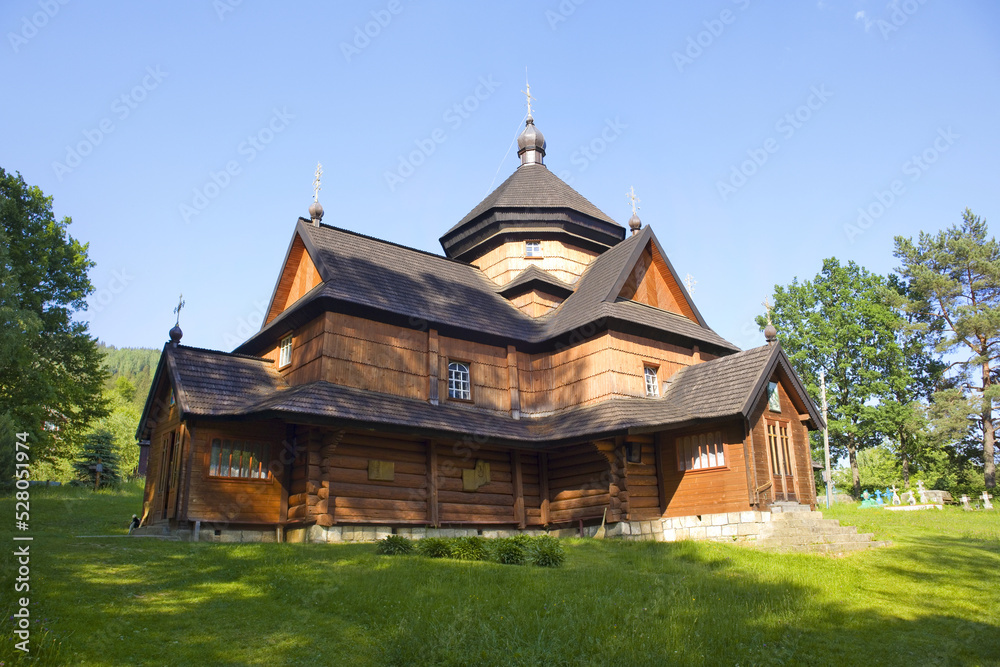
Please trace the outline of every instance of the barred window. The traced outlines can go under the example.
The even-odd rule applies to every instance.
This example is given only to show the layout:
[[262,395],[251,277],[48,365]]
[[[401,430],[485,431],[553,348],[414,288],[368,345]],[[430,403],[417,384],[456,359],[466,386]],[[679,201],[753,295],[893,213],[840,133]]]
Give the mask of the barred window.
[[791,468],[788,426],[784,423],[767,421],[767,428],[768,442],[771,455],[772,473],[777,476],[783,475],[787,476],[791,476]]
[[681,437],[676,440],[676,444],[678,459],[678,470],[683,471],[726,467],[724,447],[720,431],[715,431]]
[[471,400],[471,393],[470,370],[469,364],[461,362],[450,362],[448,366],[448,393],[450,398],[462,400]]
[[210,476],[219,477],[254,479],[267,479],[269,475],[268,466],[270,445],[266,443],[215,438],[212,442],[210,466]]
[[644,370],[646,397],[659,397],[658,380],[657,375],[658,369],[650,366],[645,366]]
[[290,334],[282,339],[280,343],[279,360],[278,364],[279,368],[289,364],[291,362],[292,342],[292,335]]

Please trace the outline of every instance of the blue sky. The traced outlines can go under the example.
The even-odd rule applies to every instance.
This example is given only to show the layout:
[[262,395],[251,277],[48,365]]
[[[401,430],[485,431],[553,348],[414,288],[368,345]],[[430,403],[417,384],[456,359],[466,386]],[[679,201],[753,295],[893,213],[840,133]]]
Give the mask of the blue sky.
[[752,321],[775,284],[816,275],[825,256],[853,260],[881,274],[894,269],[893,236],[936,231],[959,221],[965,206],[990,221],[999,221],[1000,4],[990,2],[832,0],[773,3],[749,0],[690,3],[606,3],[593,0],[486,3],[407,1],[270,3],[230,0],[177,3],[85,3],[72,0],[10,0],[0,7],[2,78],[0,165],[53,196],[56,215],[73,217],[72,235],[90,244],[95,292],[87,315],[94,335],[115,346],[160,346],[166,339],[180,291],[187,303],[181,319],[186,344],[229,350],[258,328],[298,216],[307,216],[316,161],[323,162],[323,222],[440,254],[438,239],[519,164],[510,145],[523,119],[525,67],[535,96],[535,121],[548,140],[547,166],[623,225],[631,214],[624,193],[635,186],[643,222],[652,226],[679,273],[694,276],[694,299],[711,327],[743,348],[763,343]]

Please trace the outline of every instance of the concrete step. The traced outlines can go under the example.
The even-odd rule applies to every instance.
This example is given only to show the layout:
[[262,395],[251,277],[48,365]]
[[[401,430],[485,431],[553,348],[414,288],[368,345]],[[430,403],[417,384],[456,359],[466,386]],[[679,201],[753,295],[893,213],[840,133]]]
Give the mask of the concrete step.
[[771,529],[778,531],[783,530],[809,529],[818,530],[836,530],[842,528],[838,520],[828,519],[811,518],[798,521],[787,520],[781,521],[772,521],[765,525]]
[[774,549],[783,553],[824,553],[831,554],[844,553],[888,546],[892,546],[890,541],[872,541],[870,542],[852,542],[821,544],[791,546]]
[[771,504],[770,508],[772,512],[779,513],[806,512],[811,511],[810,506],[791,501],[778,501]]
[[797,521],[809,519],[821,519],[823,515],[821,511],[811,511],[806,508],[806,510],[798,510],[790,512],[774,512],[774,509],[772,505],[771,521]]
[[873,534],[850,534],[848,535],[783,535],[760,540],[759,543],[765,546],[779,548],[789,546],[799,546],[856,543],[871,543]]
[[761,538],[773,536],[816,535],[849,535],[858,533],[856,527],[852,526],[838,526],[767,526],[760,532]]

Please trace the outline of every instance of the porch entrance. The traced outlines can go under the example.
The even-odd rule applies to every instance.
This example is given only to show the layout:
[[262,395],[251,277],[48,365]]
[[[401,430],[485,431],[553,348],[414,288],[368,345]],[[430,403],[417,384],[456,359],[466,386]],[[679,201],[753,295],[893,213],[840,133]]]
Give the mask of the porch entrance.
[[776,500],[797,501],[796,487],[794,476],[794,465],[793,454],[789,439],[789,428],[787,422],[767,420],[766,424],[768,440],[768,449],[772,478],[773,495]]

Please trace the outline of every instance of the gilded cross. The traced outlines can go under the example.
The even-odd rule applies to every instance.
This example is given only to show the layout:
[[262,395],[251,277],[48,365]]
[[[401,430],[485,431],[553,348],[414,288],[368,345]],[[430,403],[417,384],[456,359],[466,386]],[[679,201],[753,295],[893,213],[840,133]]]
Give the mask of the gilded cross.
[[175,324],[179,326],[179,314],[182,309],[187,303],[183,300],[183,296],[182,293],[179,297],[179,302],[177,306],[173,311],[177,316]]
[[530,118],[532,115],[532,109],[531,105],[533,100],[538,99],[531,95],[530,90],[530,84],[528,84],[526,78],[526,90],[521,92],[526,95],[528,115]]
[[317,167],[315,172],[315,176],[313,184],[314,190],[314,201],[318,203],[318,194],[321,188],[321,178],[323,171],[321,163],[317,162]]
[[762,303],[766,310],[767,322],[768,324],[772,324],[771,313],[773,307],[766,298]]
[[694,291],[694,287],[697,283],[697,282],[690,273],[688,273],[685,280],[688,293],[692,295]]
[[627,194],[627,199],[632,207],[633,215],[637,215],[637,210],[639,210],[638,204],[640,200],[636,195],[634,191],[634,187],[630,186],[630,190]]

